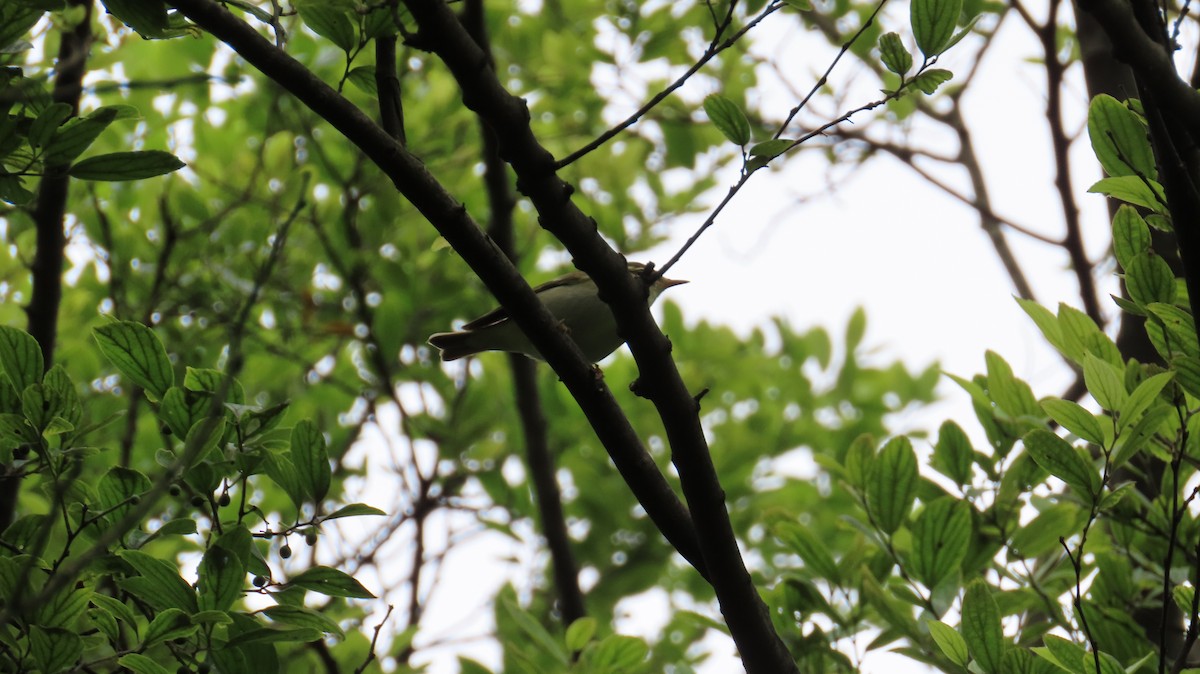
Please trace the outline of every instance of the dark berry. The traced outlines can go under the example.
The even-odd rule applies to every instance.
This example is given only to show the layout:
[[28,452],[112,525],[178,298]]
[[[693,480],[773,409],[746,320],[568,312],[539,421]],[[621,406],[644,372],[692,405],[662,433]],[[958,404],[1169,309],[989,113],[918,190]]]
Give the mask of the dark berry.
[[218,505],[222,507],[229,506],[231,499],[228,493],[222,493],[218,500]]
[[281,558],[286,559],[290,558],[292,554],[292,550],[290,546],[285,545],[280,548],[280,554]]

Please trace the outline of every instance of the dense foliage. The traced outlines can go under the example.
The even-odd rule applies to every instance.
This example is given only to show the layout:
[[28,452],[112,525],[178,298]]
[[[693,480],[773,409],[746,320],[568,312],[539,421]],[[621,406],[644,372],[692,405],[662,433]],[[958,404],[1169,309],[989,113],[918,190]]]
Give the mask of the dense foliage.
[[[701,233],[749,181],[815,146],[836,162],[915,156],[893,132],[917,120],[963,129],[959,100],[974,81],[937,65],[960,41],[980,59],[1001,17],[1014,11],[1043,37],[1051,105],[1074,58],[1060,50],[1056,10],[1040,25],[1021,4],[915,0],[899,16],[852,2],[645,3],[291,2],[0,0],[0,237],[0,671],[420,671],[462,635],[426,624],[433,606],[457,602],[446,561],[477,539],[537,547],[531,570],[459,612],[491,606],[503,672],[688,672],[711,656],[702,639],[730,634],[749,671],[856,671],[865,652],[890,649],[943,671],[1056,672],[1184,671],[1200,628],[1194,482],[1200,373],[1188,249],[1195,184],[1187,154],[1193,90],[1145,88],[1146,101],[1094,97],[1087,130],[1106,177],[1092,189],[1127,204],[1112,213],[1113,257],[1125,281],[1121,326],[1150,346],[1140,352],[1108,334],[1072,220],[1062,241],[1079,275],[1082,309],[1038,305],[1004,243],[1005,222],[991,210],[978,169],[971,171],[975,205],[1030,317],[1080,380],[1064,397],[1037,397],[998,353],[986,352],[984,375],[953,378],[973,401],[979,433],[964,420],[946,421],[932,438],[890,435],[888,416],[930,401],[941,373],[865,358],[866,316],[856,311],[836,345],[825,327],[799,329],[780,318],[742,338],[726,327],[686,319],[667,296],[655,331],[612,249],[634,257],[666,239],[665,218],[698,209],[722,165],[741,169]],[[594,276],[631,345],[595,372],[570,345],[510,266],[538,279],[562,272],[568,258]],[[748,47],[761,25],[822,34],[837,46],[814,86],[783,113],[758,104],[765,65]],[[491,307],[496,296],[532,337],[555,371],[493,354],[446,366],[424,342],[430,334]],[[647,638],[617,634],[621,602],[651,591],[670,605],[660,634]],[[827,78],[841,58],[857,60],[879,85],[851,103]],[[816,97],[840,110],[819,118],[808,104]],[[460,672],[493,671],[464,657]]]

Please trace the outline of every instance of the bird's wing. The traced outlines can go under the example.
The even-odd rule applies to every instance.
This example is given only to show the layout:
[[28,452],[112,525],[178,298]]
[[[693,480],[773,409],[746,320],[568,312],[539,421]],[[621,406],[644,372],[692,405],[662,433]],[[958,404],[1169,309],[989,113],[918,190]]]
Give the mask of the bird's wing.
[[[476,330],[497,325],[510,319],[508,311],[502,305],[464,324],[461,329],[467,331]],[[574,272],[538,285],[533,289],[536,294],[550,289],[575,283],[586,277],[582,272]]]

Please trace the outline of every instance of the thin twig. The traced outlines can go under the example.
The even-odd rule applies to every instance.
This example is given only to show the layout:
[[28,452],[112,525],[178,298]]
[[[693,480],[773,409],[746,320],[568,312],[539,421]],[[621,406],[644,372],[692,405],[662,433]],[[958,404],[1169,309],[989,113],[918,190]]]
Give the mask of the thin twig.
[[682,75],[664,89],[655,95],[640,108],[623,121],[606,131],[591,142],[555,163],[554,170],[560,170],[600,147],[633,124],[673,93],[713,58],[721,52],[732,46],[748,32],[770,15],[786,4],[780,0],[773,0],[764,7],[757,16],[723,42],[719,42],[722,34],[729,27],[736,2],[731,2],[725,19],[716,24],[716,34],[702,56]]

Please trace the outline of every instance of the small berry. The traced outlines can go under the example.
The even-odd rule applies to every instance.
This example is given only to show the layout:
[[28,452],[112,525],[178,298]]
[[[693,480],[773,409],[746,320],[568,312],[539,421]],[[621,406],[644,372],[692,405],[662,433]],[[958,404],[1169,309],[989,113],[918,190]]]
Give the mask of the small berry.
[[174,497],[178,497],[182,492],[182,490],[179,485],[175,484],[170,486],[169,491],[170,495]]
[[292,554],[292,550],[289,545],[285,545],[280,548],[280,554],[281,558],[286,559],[290,558]]
[[218,500],[218,506],[223,507],[230,505],[231,499],[228,493],[222,493]]
[[267,582],[267,578],[260,575],[258,575],[253,578],[253,582],[254,586],[260,588],[265,586]]
[[315,545],[317,541],[317,534],[312,531],[308,531],[305,535],[305,541],[310,547]]
[[193,507],[200,508],[204,506],[205,500],[200,496],[193,496],[190,501],[190,502]]

